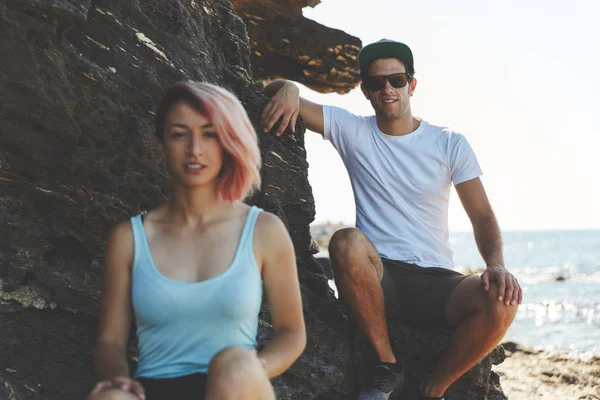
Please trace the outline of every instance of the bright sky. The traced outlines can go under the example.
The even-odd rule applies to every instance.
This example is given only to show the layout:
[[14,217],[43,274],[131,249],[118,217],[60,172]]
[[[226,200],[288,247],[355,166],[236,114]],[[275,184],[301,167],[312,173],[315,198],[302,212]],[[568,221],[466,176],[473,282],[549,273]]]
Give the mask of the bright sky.
[[[600,1],[512,0],[481,1],[477,0],[424,0],[407,2],[392,0],[323,0],[317,7],[304,9],[305,16],[327,26],[342,30],[361,39],[364,45],[383,38],[403,41],[413,49],[418,86],[411,102],[413,114],[437,125],[449,126],[465,135],[474,149],[484,172],[482,179],[503,230],[600,229],[600,50]],[[354,224],[354,205],[352,191],[344,165],[330,143],[313,133],[307,133],[309,176],[316,202],[316,223],[328,221]],[[341,106],[357,114],[370,115],[374,112],[358,88],[344,96],[333,94],[323,95],[301,86],[301,96],[316,102]],[[453,190],[450,207],[450,229],[454,231],[470,230],[470,224]]]

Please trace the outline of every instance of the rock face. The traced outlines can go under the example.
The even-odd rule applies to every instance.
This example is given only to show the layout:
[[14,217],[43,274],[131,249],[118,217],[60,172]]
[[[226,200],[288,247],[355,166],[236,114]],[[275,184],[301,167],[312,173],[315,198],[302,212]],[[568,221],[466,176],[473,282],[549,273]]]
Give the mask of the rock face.
[[299,82],[316,91],[325,93],[329,92],[346,93],[355,87],[360,79],[357,58],[361,45],[360,40],[341,31],[326,27],[302,16],[302,8],[319,4],[320,0],[286,0],[282,1],[264,0],[233,0],[236,10],[246,23],[250,40],[252,55],[253,78],[259,87],[263,87],[275,78],[285,78]]
[[[251,74],[251,55],[256,79],[263,82],[275,76],[291,77],[322,91],[346,91],[358,83],[353,60],[361,41],[300,19],[301,2],[275,2],[269,11],[261,10],[267,3],[237,1],[236,7],[247,23],[238,15],[229,1],[97,0],[10,0],[0,3],[0,47],[2,54],[0,73],[0,395],[0,399],[83,399],[92,386],[91,360],[101,276],[100,263],[107,234],[113,225],[166,200],[168,175],[157,154],[152,125],[155,108],[165,85],[181,79],[205,80],[227,87],[242,100],[256,128],[266,99],[255,87]],[[321,266],[314,260],[308,225],[314,219],[314,202],[308,181],[303,127],[300,121],[295,136],[288,133],[279,138],[259,134],[263,161],[263,188],[249,201],[279,215],[287,225],[296,247],[309,340],[306,351],[292,369],[274,382],[279,399],[350,399],[363,366],[359,355],[353,362],[348,320],[328,286]],[[295,43],[295,47],[260,39],[279,24],[284,28],[280,37]],[[259,338],[262,344],[272,336],[267,310],[263,310]],[[482,382],[489,381],[489,366],[483,369]],[[321,39],[305,37],[308,31]]]

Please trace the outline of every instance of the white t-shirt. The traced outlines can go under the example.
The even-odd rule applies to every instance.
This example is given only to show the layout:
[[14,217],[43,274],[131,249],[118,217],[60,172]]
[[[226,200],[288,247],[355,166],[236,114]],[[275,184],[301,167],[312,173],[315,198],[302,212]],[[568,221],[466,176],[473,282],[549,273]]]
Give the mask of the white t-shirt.
[[452,252],[449,245],[448,210],[451,183],[457,184],[479,177],[482,173],[475,155],[464,136],[449,129],[432,125],[423,120],[418,129],[409,134],[401,136],[390,136],[382,132],[377,125],[375,116],[358,116],[338,107],[323,106],[324,138],[330,140],[341,156],[349,174],[354,193],[356,206],[356,225],[369,239],[382,257],[416,264],[423,267],[453,267]]

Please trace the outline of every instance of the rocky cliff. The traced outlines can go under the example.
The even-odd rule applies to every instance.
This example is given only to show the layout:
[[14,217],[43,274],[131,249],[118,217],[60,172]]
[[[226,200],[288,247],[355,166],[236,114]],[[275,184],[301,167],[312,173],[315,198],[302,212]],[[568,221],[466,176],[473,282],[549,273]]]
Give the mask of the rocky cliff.
[[357,64],[357,58],[361,45],[360,40],[341,31],[326,27],[302,16],[302,8],[318,4],[320,0],[285,0],[281,1],[263,0],[233,0],[237,12],[244,18],[250,38],[252,71],[254,80],[259,87],[263,87],[270,81],[276,78],[285,78],[299,82],[317,91],[325,93],[329,92],[346,93],[355,87],[360,79]]
[[[99,266],[108,231],[116,223],[158,204],[167,197],[167,172],[159,160],[152,131],[153,113],[165,85],[181,79],[205,80],[228,88],[240,98],[258,130],[260,112],[267,101],[257,88],[275,77],[292,78],[320,91],[346,92],[358,83],[355,60],[361,41],[302,18],[301,7],[317,3],[295,0],[280,1],[174,0],[4,0],[0,5],[0,234],[0,399],[82,399],[92,386],[90,354],[93,344],[101,275]],[[303,126],[299,121],[296,135],[260,135],[260,146],[264,162],[262,191],[248,201],[277,214],[284,220],[295,243],[309,335],[307,350],[288,373],[274,381],[279,399],[348,399],[354,391],[369,353],[347,335],[352,328],[328,286],[320,265],[314,261],[308,225],[314,219],[314,203],[308,179]],[[426,367],[439,353],[443,337],[426,338],[404,327],[397,327],[399,346],[415,348],[415,342],[427,350],[415,371]],[[477,368],[476,398],[483,399],[490,388],[501,396],[491,383],[489,360]],[[261,343],[272,335],[267,312],[263,309],[260,333]],[[131,361],[135,364],[135,348],[131,346]]]

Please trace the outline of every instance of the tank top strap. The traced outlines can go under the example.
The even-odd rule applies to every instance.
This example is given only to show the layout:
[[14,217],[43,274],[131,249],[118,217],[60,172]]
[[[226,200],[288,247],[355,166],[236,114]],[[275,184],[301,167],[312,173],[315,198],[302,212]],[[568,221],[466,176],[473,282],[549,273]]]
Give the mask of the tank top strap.
[[249,250],[252,252],[253,251],[252,247],[255,227],[258,216],[262,209],[255,206],[252,206],[248,213],[242,232],[241,239],[240,237],[239,247],[241,251],[245,252]]
[[138,215],[130,218],[130,221],[133,233],[134,245],[134,265],[137,260],[140,260],[144,246],[143,246],[145,235],[142,219],[142,214]]

